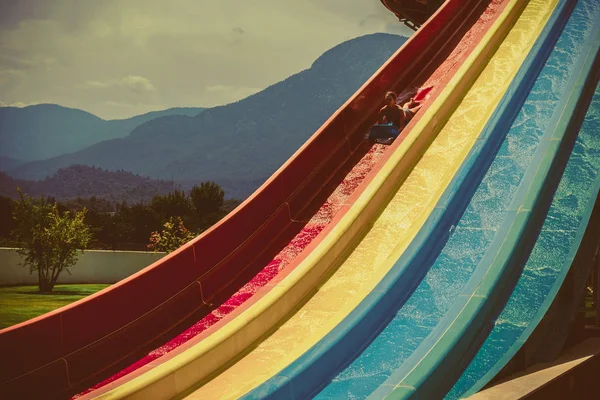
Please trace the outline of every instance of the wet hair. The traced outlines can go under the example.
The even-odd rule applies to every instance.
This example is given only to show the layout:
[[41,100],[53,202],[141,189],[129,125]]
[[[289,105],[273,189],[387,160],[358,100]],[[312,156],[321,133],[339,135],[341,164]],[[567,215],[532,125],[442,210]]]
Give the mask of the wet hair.
[[390,95],[392,97],[395,102],[397,98],[397,96],[394,92],[390,91],[388,91],[385,95],[386,100]]

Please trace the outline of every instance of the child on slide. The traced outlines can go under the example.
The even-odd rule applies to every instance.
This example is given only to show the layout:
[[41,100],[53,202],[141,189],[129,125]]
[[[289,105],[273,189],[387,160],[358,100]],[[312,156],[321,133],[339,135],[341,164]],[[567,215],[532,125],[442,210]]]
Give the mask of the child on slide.
[[406,118],[404,109],[396,104],[397,95],[393,92],[387,92],[385,96],[385,101],[386,105],[380,109],[378,123],[380,124],[391,123],[398,130],[404,123],[405,118]]
[[374,126],[369,136],[371,139],[375,139],[378,143],[389,144],[398,135],[400,130],[405,127],[416,113],[422,106],[421,101],[415,101],[413,97],[401,107],[396,103],[397,95],[392,91],[386,93],[385,98],[386,105],[379,112],[378,125]]

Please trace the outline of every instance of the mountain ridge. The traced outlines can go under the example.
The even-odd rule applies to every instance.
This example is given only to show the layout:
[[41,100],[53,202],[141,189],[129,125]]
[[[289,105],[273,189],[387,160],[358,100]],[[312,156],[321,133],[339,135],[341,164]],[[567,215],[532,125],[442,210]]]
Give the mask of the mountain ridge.
[[17,187],[30,196],[37,197],[42,196],[53,197],[60,201],[81,198],[95,197],[118,203],[126,201],[130,204],[150,201],[156,195],[164,195],[174,190],[182,190],[181,186],[172,182],[144,177],[123,171],[107,171],[100,168],[80,165],[74,165],[59,170],[52,176],[41,181],[33,181],[14,179],[0,170],[0,196],[18,199]]
[[46,159],[77,151],[104,140],[125,137],[137,126],[156,118],[171,115],[196,115],[204,110],[204,108],[178,107],[147,113],[124,119],[105,120],[87,111],[63,106],[56,104],[45,103],[21,107],[0,107],[0,157],[12,158],[22,161],[33,161]]
[[157,179],[170,179],[190,185],[201,181],[212,180],[222,185],[228,196],[243,198],[254,190],[279,167],[406,41],[406,37],[388,34],[372,34],[349,40],[325,52],[308,69],[301,71],[246,98],[230,104],[210,108],[195,116],[170,116],[157,118],[139,125],[126,137],[100,142],[74,153],[64,155],[48,160],[30,162],[8,170],[10,175],[22,179],[41,179],[64,167],[74,164],[93,165],[111,170],[122,169]]

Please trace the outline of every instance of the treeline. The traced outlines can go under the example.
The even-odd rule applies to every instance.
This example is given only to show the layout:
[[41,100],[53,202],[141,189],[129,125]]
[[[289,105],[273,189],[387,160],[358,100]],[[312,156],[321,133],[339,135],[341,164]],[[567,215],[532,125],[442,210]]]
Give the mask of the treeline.
[[142,177],[122,170],[110,171],[100,168],[81,165],[72,165],[66,168],[59,169],[55,174],[40,181],[34,181],[15,179],[0,170],[0,195],[17,200],[19,198],[16,188],[20,188],[24,194],[34,198],[38,198],[43,195],[53,197],[60,201],[73,198],[89,198],[93,197],[117,203],[127,201],[130,205],[142,202],[149,202],[155,195],[164,195],[175,190],[183,190],[180,186],[173,182]]
[[[92,249],[122,250],[147,250],[151,233],[163,230],[163,226],[172,216],[181,218],[186,228],[198,234],[207,229],[236,207],[241,202],[237,200],[224,200],[224,190],[214,182],[205,182],[193,187],[189,193],[177,190],[164,195],[154,196],[150,202],[133,204],[125,202],[117,203],[104,199],[93,197],[59,201],[53,198],[47,198],[48,202],[56,203],[61,213],[86,209],[85,223],[90,226],[93,234]],[[0,196],[0,246],[11,247],[18,245],[10,235],[17,225],[13,217],[15,201],[7,197]]]

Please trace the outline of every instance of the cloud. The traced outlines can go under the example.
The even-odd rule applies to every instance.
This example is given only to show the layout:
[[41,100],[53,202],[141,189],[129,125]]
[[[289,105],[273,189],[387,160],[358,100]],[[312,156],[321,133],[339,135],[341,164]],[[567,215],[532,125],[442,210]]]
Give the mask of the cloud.
[[137,76],[129,75],[121,80],[121,84],[135,92],[140,93],[146,92],[155,91],[156,89],[150,81],[149,79],[141,76]]
[[29,69],[33,67],[33,63],[25,58],[16,51],[8,48],[0,47],[0,67],[11,69],[15,69],[19,70],[24,69]]
[[18,26],[21,21],[29,19],[41,19],[48,18],[51,12],[52,6],[51,2],[33,2],[29,0],[2,0],[0,16],[0,26],[11,28]]
[[34,102],[32,103],[17,102],[15,103],[9,104],[9,106],[22,108],[25,107],[32,105],[39,104]]
[[23,71],[18,70],[14,69],[8,69],[6,70],[0,70],[0,91],[7,92],[12,90],[19,86],[25,79],[26,75]]
[[164,104],[165,108],[179,106],[209,107],[239,100],[309,67],[322,53],[343,41],[366,34],[379,31],[410,34],[378,0],[344,0],[344,7],[340,7],[340,0],[305,0],[295,3],[294,9],[280,0],[256,0],[252,2],[201,0],[174,0],[170,3],[142,0],[106,0],[100,1],[62,0],[0,0],[0,97],[6,103],[25,102],[42,99],[72,107],[81,108],[107,118],[119,118],[149,111],[142,107]]
[[105,15],[108,10],[118,8],[121,2],[117,0],[104,0],[101,2],[88,2],[77,0],[0,0],[0,29],[13,29],[24,23],[34,21],[44,21],[53,20],[58,22],[63,30],[71,34],[85,31],[92,20]]
[[113,101],[106,101],[105,104],[109,106],[123,108],[131,108],[135,106],[135,104],[126,103]]
[[16,107],[21,108],[33,105],[41,104],[43,103],[37,102],[27,102],[29,103],[22,102],[18,102],[8,103],[1,101],[0,102],[0,107]]
[[114,85],[114,83],[110,82],[91,81],[87,81],[84,85],[80,85],[81,87],[94,88],[106,88],[110,87]]
[[117,80],[111,80],[103,82],[99,81],[88,81],[82,86],[85,87],[95,89],[118,88],[125,88],[137,94],[141,94],[156,91],[156,89],[150,80],[142,76],[130,75]]

